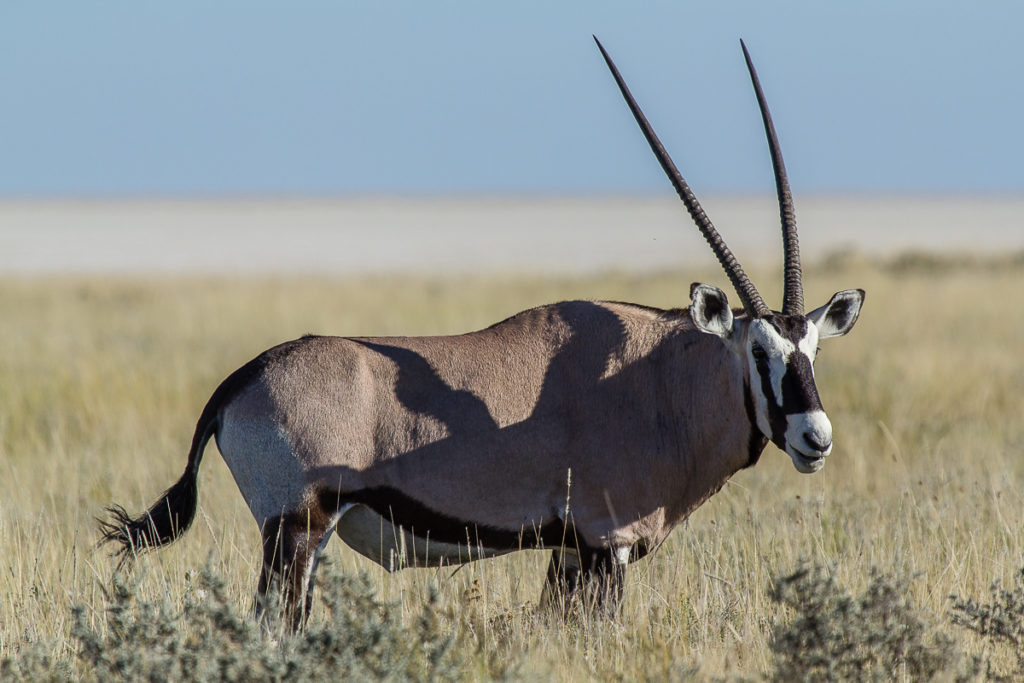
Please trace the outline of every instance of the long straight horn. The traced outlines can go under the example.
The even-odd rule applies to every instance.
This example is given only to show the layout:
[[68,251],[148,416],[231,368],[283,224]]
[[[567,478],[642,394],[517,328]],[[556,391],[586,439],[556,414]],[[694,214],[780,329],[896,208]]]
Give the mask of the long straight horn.
[[593,36],[621,92],[655,155],[675,188],[698,228],[709,244],[733,285],[746,312],[753,317],[765,317],[771,312],[714,226],[690,189],[634,99],[611,58],[598,39]]
[[789,315],[802,315],[804,311],[804,304],[799,243],[794,206],[785,167],[773,122],[753,63],[745,44],[741,39],[741,45],[748,70],[754,87],[768,142],[774,171],[781,218],[785,264],[784,289],[782,312]]

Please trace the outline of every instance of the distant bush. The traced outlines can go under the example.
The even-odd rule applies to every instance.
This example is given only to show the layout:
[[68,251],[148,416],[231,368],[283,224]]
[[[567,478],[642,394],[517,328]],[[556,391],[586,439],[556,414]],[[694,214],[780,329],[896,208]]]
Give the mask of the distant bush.
[[813,681],[890,680],[901,678],[912,680],[928,680],[949,669],[956,660],[952,639],[930,629],[924,615],[909,601],[909,581],[872,571],[869,585],[861,595],[852,595],[836,584],[833,577],[820,566],[804,566],[793,574],[775,579],[770,598],[791,610],[792,618],[776,626],[769,645],[776,659],[772,679],[779,681]]
[[913,250],[900,253],[884,262],[883,268],[894,275],[940,275],[959,271],[963,272],[978,271],[992,272],[997,271],[1016,271],[1024,267],[1024,251],[1014,251],[991,255],[971,254],[954,254]]
[[455,680],[460,678],[461,652],[469,651],[455,625],[441,614],[434,592],[406,625],[400,617],[398,604],[379,601],[367,575],[351,577],[328,571],[320,591],[327,617],[312,621],[302,633],[291,634],[284,631],[278,603],[269,605],[269,619],[262,625],[228,598],[225,582],[208,568],[196,573],[180,607],[165,599],[146,601],[138,599],[136,586],[115,575],[105,613],[96,618],[83,607],[73,607],[72,652],[55,656],[52,644],[25,644],[18,652],[0,661],[0,677],[4,680],[39,680],[252,681],[330,680]]
[[977,253],[960,253],[914,249],[901,251],[885,258],[848,248],[826,252],[821,258],[806,265],[807,270],[816,272],[833,273],[860,271],[873,268],[897,276],[917,275],[922,276],[939,276],[960,272],[1015,272],[1024,268],[1024,250],[1002,252],[993,254]]

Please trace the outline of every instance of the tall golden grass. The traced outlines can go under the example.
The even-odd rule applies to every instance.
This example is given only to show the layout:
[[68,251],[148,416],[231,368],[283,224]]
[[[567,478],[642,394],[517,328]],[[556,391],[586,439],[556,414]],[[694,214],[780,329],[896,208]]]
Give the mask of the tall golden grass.
[[[539,595],[547,557],[531,551],[444,571],[410,570],[388,576],[334,540],[327,550],[342,571],[370,570],[385,597],[418,607],[432,584],[480,638],[481,653],[527,653],[518,674],[572,680],[677,676],[694,666],[704,674],[759,675],[771,669],[771,626],[787,617],[770,598],[771,579],[806,560],[823,564],[847,587],[863,590],[872,568],[914,577],[911,599],[947,630],[950,594],[981,595],[995,578],[1007,580],[1024,564],[1024,307],[1024,268],[1013,264],[908,259],[885,264],[833,259],[807,270],[807,301],[816,306],[838,289],[861,287],[869,292],[861,319],[849,337],[826,342],[816,368],[820,392],[835,427],[835,451],[821,474],[801,476],[774,446],[691,517],[657,553],[631,567],[622,617],[582,629],[531,620],[529,607]],[[345,335],[436,334],[478,329],[528,306],[569,298],[617,299],[667,307],[684,306],[691,278],[728,286],[717,272],[564,278],[515,276],[484,278],[249,279],[197,278],[6,277],[0,281],[0,650],[0,658],[33,641],[53,642],[56,655],[69,648],[70,605],[86,605],[88,619],[103,629],[107,587],[115,565],[97,542],[96,515],[114,501],[140,511],[181,474],[195,419],[221,378],[270,345],[309,332]],[[170,548],[144,556],[136,567],[144,596],[181,596],[190,570],[208,563],[227,580],[239,605],[251,602],[259,567],[259,535],[229,473],[211,445],[200,476],[200,514],[191,532]],[[755,272],[768,301],[779,301],[778,272]],[[965,654],[980,653],[982,644],[959,632]]]

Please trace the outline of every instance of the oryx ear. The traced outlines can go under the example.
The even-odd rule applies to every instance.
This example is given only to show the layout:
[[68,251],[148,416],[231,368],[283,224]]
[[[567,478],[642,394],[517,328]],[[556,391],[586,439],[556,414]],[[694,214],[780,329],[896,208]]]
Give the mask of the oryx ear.
[[864,300],[865,294],[864,290],[858,289],[840,291],[833,295],[827,304],[807,314],[807,318],[814,323],[818,330],[820,340],[844,335],[850,331],[857,320]]
[[700,283],[692,283],[690,293],[692,304],[690,308],[690,315],[696,327],[702,332],[715,335],[724,338],[730,337],[733,329],[733,315],[724,292],[716,287]]

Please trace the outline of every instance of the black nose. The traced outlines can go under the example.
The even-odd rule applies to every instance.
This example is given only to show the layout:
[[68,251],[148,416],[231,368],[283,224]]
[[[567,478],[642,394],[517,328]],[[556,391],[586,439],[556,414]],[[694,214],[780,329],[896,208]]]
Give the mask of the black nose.
[[823,452],[827,450],[831,444],[831,440],[823,440],[817,434],[810,432],[808,432],[803,435],[804,442],[813,450],[817,452]]

